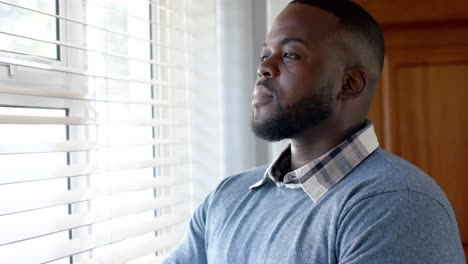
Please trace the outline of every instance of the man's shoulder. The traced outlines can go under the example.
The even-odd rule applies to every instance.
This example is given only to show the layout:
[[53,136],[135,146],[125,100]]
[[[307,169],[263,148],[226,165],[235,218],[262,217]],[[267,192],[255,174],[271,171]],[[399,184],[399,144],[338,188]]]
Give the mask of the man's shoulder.
[[383,181],[387,181],[392,185],[396,185],[402,188],[409,190],[428,194],[429,195],[439,195],[440,188],[434,180],[425,172],[408,161],[402,158],[381,149],[378,149],[373,156],[374,160],[374,164],[370,164],[369,169],[376,171],[381,173],[376,173],[376,177],[381,177]]
[[399,157],[379,148],[373,153],[357,167],[345,178],[341,184],[341,188],[349,189],[351,193],[358,194],[363,198],[390,192],[413,192],[421,194],[443,203],[444,205],[448,205],[445,195],[436,182],[427,174],[409,162]]
[[237,191],[245,192],[249,190],[249,187],[261,180],[264,176],[265,172],[269,165],[261,165],[263,166],[256,167],[231,176],[226,177],[218,186],[215,191],[218,192],[239,192]]

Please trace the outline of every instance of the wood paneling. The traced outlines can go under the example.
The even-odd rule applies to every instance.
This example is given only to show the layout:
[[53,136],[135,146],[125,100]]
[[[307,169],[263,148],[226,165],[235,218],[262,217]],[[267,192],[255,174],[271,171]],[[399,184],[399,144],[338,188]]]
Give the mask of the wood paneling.
[[363,6],[373,14],[380,23],[385,24],[407,24],[416,22],[417,23],[425,21],[437,21],[460,20],[468,20],[468,10],[466,0],[416,0],[412,1],[404,0],[356,0],[356,2]]
[[[412,64],[392,65],[389,70],[393,79],[389,97],[381,100],[389,100],[391,112],[391,137],[389,149],[396,154],[408,160],[422,169],[432,176],[445,192],[455,212],[465,250],[467,253],[468,237],[468,180],[465,176],[464,166],[468,163],[468,116],[468,105],[468,58],[463,62],[459,62],[461,55],[454,63],[429,63],[425,62],[418,65],[415,60]],[[385,139],[386,131],[382,131]]]
[[383,111],[381,107],[382,103],[382,90],[381,85],[382,87],[382,82],[380,81],[378,86],[376,89],[374,97],[373,106],[370,111],[368,115],[368,118],[373,121],[375,131],[380,142],[382,142],[384,137],[382,121],[383,119]]
[[[464,181],[463,167],[468,161],[466,157],[468,142],[468,127],[465,103],[468,99],[466,89],[468,85],[468,63],[463,65],[441,65],[401,67],[398,71],[397,77],[398,83],[394,92],[395,96],[393,102],[395,113],[395,119],[404,125],[394,124],[394,135],[399,138],[394,143],[394,151],[414,163],[425,169],[439,184],[443,189],[448,190],[447,195],[457,213],[458,222],[463,223],[468,222],[468,203],[463,203],[464,192],[468,189],[468,181]],[[468,240],[468,229],[466,225],[460,225],[460,230],[463,240]]]
[[386,60],[382,77],[369,117],[374,121],[379,138],[384,148],[408,160],[432,176],[445,192],[455,211],[466,255],[468,251],[468,180],[464,167],[468,162],[468,5],[468,1],[452,0],[444,1],[434,0],[422,1],[384,0],[379,1],[365,0],[356,0],[373,13],[381,24],[384,31],[386,43]]
[[[468,45],[468,20],[464,21],[431,22],[407,24],[408,25],[382,25],[383,30],[385,33],[385,44],[387,49],[391,51],[399,48],[403,49],[414,48],[431,48],[452,46],[464,46]],[[424,45],[420,46],[422,42]]]

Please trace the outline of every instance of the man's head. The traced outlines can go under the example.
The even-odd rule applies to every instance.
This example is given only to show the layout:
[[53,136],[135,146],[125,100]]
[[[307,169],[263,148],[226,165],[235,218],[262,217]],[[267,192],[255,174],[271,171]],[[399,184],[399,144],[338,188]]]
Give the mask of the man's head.
[[277,17],[267,38],[261,56],[257,81],[254,91],[253,104],[252,129],[256,135],[268,140],[280,140],[286,138],[293,138],[301,134],[304,130],[319,127],[325,123],[329,127],[338,124],[351,124],[361,122],[365,119],[369,109],[374,89],[377,83],[383,64],[384,45],[382,33],[377,23],[364,9],[347,0],[294,0]]

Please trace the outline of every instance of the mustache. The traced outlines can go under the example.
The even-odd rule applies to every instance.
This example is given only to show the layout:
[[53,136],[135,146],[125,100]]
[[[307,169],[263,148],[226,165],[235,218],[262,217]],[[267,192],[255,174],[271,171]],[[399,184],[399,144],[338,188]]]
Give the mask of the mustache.
[[262,78],[256,82],[256,86],[261,86],[265,88],[274,95],[276,96],[276,89],[274,89],[273,84],[272,84],[270,79],[264,78]]

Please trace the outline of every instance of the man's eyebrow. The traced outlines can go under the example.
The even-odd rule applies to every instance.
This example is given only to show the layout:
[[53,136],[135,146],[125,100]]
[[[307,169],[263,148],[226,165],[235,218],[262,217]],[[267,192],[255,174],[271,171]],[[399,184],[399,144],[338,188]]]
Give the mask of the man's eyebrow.
[[[284,38],[278,43],[283,46],[284,45],[295,42],[295,43],[299,43],[303,45],[307,46],[307,44],[303,39],[295,37],[288,37]],[[266,47],[268,46],[267,43],[263,43],[262,47]]]

